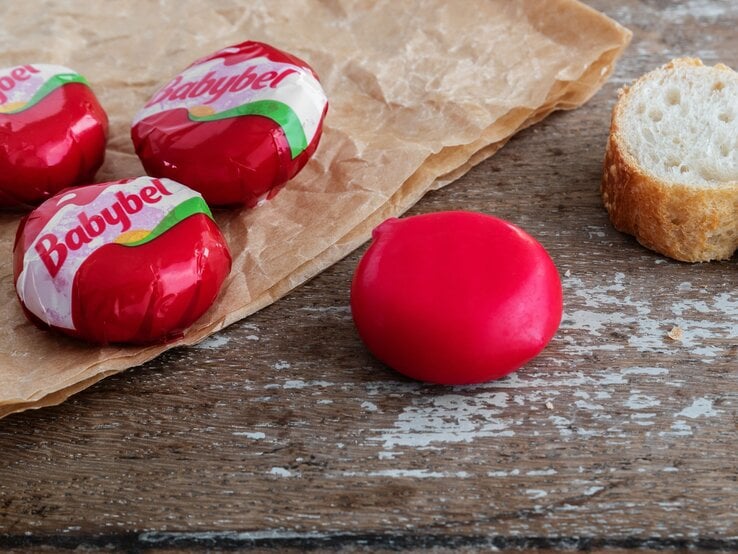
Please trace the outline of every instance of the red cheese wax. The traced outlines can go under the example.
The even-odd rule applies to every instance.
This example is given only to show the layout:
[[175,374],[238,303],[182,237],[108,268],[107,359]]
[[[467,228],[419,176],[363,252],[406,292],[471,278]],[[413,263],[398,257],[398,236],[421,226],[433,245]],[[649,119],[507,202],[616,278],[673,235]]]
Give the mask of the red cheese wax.
[[231,257],[225,241],[201,195],[171,180],[142,178],[66,189],[31,212],[20,224],[14,249],[14,280],[18,297],[27,317],[41,328],[49,328],[96,343],[158,343],[178,337],[211,306],[231,268]]
[[154,176],[171,178],[201,192],[210,206],[244,205],[251,208],[263,199],[270,198],[302,169],[317,148],[327,107],[327,99],[314,71],[308,64],[296,57],[265,44],[249,41],[221,50],[194,63],[156,92],[134,118],[131,134],[135,149],[147,173]]
[[45,64],[30,64],[0,69],[0,208],[18,208],[37,204],[69,186],[91,181],[103,162],[108,129],[108,119],[84,77],[67,67]]
[[519,368],[540,353],[556,332],[562,316],[562,288],[556,267],[542,246],[523,230],[503,220],[479,213],[452,211],[388,220],[375,229],[372,243],[356,268],[351,291],[352,314],[360,336],[372,353],[392,368],[411,378],[441,384],[468,384],[497,379]]

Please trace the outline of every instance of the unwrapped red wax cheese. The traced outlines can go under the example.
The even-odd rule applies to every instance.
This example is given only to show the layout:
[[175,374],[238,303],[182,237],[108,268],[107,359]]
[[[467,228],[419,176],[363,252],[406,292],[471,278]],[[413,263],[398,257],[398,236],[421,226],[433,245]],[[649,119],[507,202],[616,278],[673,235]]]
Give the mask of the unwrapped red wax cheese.
[[434,213],[401,219],[389,219],[374,230],[372,243],[357,267],[351,289],[352,314],[361,338],[376,356],[395,370],[415,379],[443,384],[468,384],[497,379],[517,369],[540,353],[556,332],[562,316],[562,288],[556,267],[544,248],[523,230],[503,220],[479,213],[458,211]]

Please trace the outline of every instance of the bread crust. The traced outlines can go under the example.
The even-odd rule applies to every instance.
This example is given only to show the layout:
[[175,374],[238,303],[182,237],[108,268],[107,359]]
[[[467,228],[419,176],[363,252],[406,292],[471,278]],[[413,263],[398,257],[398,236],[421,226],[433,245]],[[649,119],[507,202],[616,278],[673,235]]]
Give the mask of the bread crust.
[[[604,205],[615,228],[632,235],[644,246],[677,260],[692,262],[729,259],[738,247],[738,182],[723,183],[715,187],[701,187],[666,181],[655,176],[639,164],[626,148],[626,141],[620,124],[631,87],[623,87],[613,109],[610,131],[604,163],[601,190]],[[679,64],[701,66],[703,62],[694,58],[683,58],[671,61],[663,68],[670,69]],[[733,71],[719,63],[715,69]],[[648,73],[635,83],[649,78]]]

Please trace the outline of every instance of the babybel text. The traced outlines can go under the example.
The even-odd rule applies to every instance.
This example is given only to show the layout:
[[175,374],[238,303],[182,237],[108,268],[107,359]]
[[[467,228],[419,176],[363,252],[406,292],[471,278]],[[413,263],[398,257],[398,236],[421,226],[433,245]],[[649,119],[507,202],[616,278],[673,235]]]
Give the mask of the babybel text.
[[109,226],[120,226],[115,236],[131,228],[130,217],[142,210],[146,204],[157,204],[164,197],[172,194],[159,179],[152,179],[153,185],[143,187],[140,191],[129,193],[121,190],[115,193],[113,203],[96,214],[89,215],[82,209],[76,216],[79,224],[68,230],[65,235],[61,238],[52,232],[44,234],[36,241],[35,249],[52,278],[56,276],[66,261],[69,251],[76,251],[104,233]]

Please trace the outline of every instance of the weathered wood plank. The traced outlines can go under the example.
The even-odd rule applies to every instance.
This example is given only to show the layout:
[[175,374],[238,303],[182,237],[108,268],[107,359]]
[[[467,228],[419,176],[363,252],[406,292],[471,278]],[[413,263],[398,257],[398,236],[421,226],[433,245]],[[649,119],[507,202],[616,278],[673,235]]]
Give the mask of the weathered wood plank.
[[[79,539],[101,548],[106,540],[120,548],[230,546],[256,546],[266,549],[328,546],[347,549],[436,548],[470,550],[493,546],[557,550],[572,545],[600,548],[738,548],[736,446],[738,379],[738,261],[695,265],[677,263],[653,254],[611,228],[597,192],[611,105],[618,86],[677,55],[696,55],[738,67],[738,11],[731,0],[589,2],[635,30],[634,42],[610,83],[583,109],[554,116],[512,140],[501,152],[446,189],[429,194],[411,213],[451,209],[479,210],[506,218],[526,228],[546,246],[562,272],[566,311],[561,330],[544,354],[515,375],[499,382],[462,388],[433,387],[407,381],[386,369],[366,352],[353,329],[348,304],[350,279],[360,253],[355,253],[281,301],[194,348],[174,351],[143,367],[106,380],[59,407],[15,415],[0,424],[0,547],[62,547]],[[681,342],[667,337],[673,325],[685,331]]]

